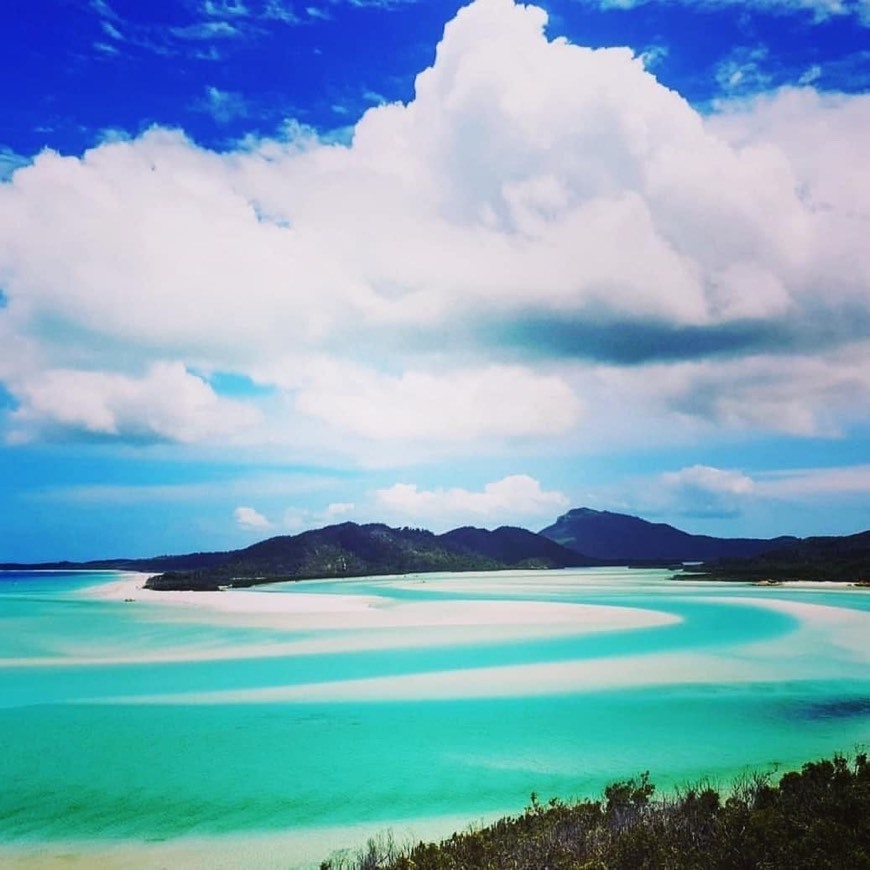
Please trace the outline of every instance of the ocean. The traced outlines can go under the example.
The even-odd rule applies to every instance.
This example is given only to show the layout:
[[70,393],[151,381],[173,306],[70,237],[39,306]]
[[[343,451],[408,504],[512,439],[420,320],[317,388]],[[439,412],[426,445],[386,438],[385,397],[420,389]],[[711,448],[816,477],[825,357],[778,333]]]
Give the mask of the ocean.
[[660,791],[704,782],[725,787],[750,771],[780,772],[820,756],[866,748],[870,733],[870,592],[833,585],[764,587],[679,580],[662,570],[585,569],[560,571],[422,575],[292,583],[221,593],[148,593],[139,589],[144,576],[76,572],[0,573],[0,863],[126,866],[313,866],[337,850],[358,848],[370,834],[390,829],[398,839],[443,836],[458,828],[523,811],[533,791],[542,799],[596,796],[608,782],[648,772]]

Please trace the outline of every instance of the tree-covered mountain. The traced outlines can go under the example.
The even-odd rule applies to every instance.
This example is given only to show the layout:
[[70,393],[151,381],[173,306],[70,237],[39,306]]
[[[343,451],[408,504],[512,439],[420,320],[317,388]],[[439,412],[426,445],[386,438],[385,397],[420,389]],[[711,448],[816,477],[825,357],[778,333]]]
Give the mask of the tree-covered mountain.
[[691,575],[715,580],[760,581],[783,581],[796,580],[870,583],[870,530],[848,536],[811,537],[772,549],[751,558],[724,558],[707,562]]
[[[559,544],[543,536],[519,527],[501,527],[491,531],[480,528],[466,526],[455,529],[440,536],[441,541],[458,551],[481,555],[507,565],[536,567],[541,564],[551,563],[566,567],[566,548]],[[569,567],[594,565],[596,561],[576,552],[573,557],[581,556],[578,563]]]
[[795,542],[797,538],[785,537],[773,539],[731,539],[691,534],[664,523],[653,523],[635,516],[585,508],[575,508],[560,516],[555,523],[541,530],[541,535],[576,552],[603,562],[629,564],[635,563],[704,561],[725,557],[750,557],[779,546]]
[[331,578],[444,571],[495,570],[514,568],[550,568],[702,562],[695,576],[732,580],[788,579],[870,581],[870,531],[844,537],[752,539],[727,539],[690,534],[673,527],[622,514],[577,507],[537,534],[514,526],[491,530],[464,526],[439,535],[423,529],[348,522],[298,534],[273,537],[240,550],[167,555],[141,559],[107,559],[80,563],[0,564],[0,569],[112,569],[159,573],[146,584],[152,589],[211,589],[307,578]]
[[239,587],[283,580],[344,577],[441,571],[493,570],[509,568],[556,568],[589,566],[596,562],[524,529],[503,527],[494,531],[465,528],[439,535],[423,529],[394,528],[381,524],[360,525],[349,522],[291,536],[273,537],[244,549],[227,553],[216,562],[211,554],[204,554],[208,564],[192,565],[196,557],[174,557],[185,562],[182,569],[164,563],[163,574],[146,582],[149,589],[214,589],[227,586]]

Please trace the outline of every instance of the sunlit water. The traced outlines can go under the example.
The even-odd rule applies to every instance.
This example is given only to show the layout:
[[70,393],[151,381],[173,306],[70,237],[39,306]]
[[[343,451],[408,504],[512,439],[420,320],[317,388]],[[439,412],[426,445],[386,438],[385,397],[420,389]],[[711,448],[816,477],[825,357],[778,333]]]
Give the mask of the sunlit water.
[[[597,795],[607,782],[648,770],[660,789],[705,781],[726,786],[745,769],[778,770],[833,752],[861,749],[870,737],[870,594],[847,588],[772,588],[673,581],[669,572],[612,569],[381,578],[290,584],[246,591],[272,618],[147,601],[157,595],[142,593],[133,602],[103,600],[81,590],[118,579],[114,574],[0,574],[0,840],[9,855],[36,858],[123,845],[127,857],[148,855],[149,844],[194,844],[186,855],[233,855],[228,844],[262,839],[273,851],[248,852],[251,863],[301,864],[353,843],[379,828],[435,833],[524,808],[532,790],[545,798]],[[332,605],[343,595],[360,596],[350,618]],[[330,596],[326,616],[311,604],[311,594]],[[294,600],[313,616],[282,616]]]

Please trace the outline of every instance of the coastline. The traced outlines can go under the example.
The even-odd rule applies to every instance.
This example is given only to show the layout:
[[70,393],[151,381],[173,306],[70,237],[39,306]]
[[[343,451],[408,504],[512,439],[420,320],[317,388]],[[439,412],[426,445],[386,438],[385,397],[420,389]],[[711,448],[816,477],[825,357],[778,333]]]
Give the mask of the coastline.
[[[87,588],[62,593],[63,598],[108,602],[106,606],[60,608],[114,625],[160,624],[135,653],[130,631],[73,633],[66,645],[53,641],[54,659],[30,659],[32,666],[131,663],[251,658],[447,643],[460,639],[467,644],[491,638],[524,638],[537,631],[547,636],[618,630],[649,620],[649,589],[638,583],[640,599],[614,608],[603,603],[614,599],[593,582],[582,584],[569,574],[553,573],[544,584],[535,582],[540,575],[507,575],[450,579],[413,577],[356,583],[295,583],[284,588],[227,590],[222,592],[160,592],[142,589],[147,574],[123,574]],[[673,650],[633,655],[626,651],[559,661],[516,663],[439,670],[431,667],[405,674],[384,673],[366,678],[360,670],[342,675],[328,668],[318,680],[298,680],[289,671],[286,687],[279,667],[270,664],[274,677],[235,688],[228,680],[222,692],[180,691],[180,687],[158,681],[134,698],[137,677],[118,679],[116,688],[102,696],[86,686],[76,700],[82,721],[95,722],[104,714],[96,706],[115,706],[105,733],[119,735],[116,725],[138,717],[127,705],[181,705],[186,711],[147,712],[139,739],[170,732],[177,717],[189,714],[197,705],[292,703],[302,727],[297,744],[309,752],[310,736],[320,731],[318,713],[300,709],[302,704],[430,699],[435,700],[552,696],[615,688],[632,689],[671,683],[679,693],[699,685],[703,702],[706,683],[727,700],[737,684],[791,684],[804,679],[863,679],[869,613],[816,603],[772,594],[742,588],[737,597],[703,598],[711,604],[731,604],[776,610],[795,621],[791,629],[785,622],[749,645],[733,645],[721,651],[701,643],[688,658]],[[468,826],[467,816],[426,832],[414,821],[368,823],[267,833],[195,835],[201,828],[157,842],[131,840],[28,842],[27,833],[0,848],[0,865],[15,867],[236,867],[318,867],[339,844],[352,853],[370,836],[392,829],[401,842],[409,828],[416,838],[436,839]],[[213,731],[216,735],[242,733],[258,716],[221,711],[192,714],[188,737],[203,733],[197,723],[235,723]],[[488,764],[487,771],[519,763],[538,775],[540,758],[492,757],[475,744],[465,748],[464,764]],[[289,633],[225,632],[218,646],[202,629],[203,623],[218,627],[266,624]],[[603,597],[601,604],[580,605],[551,600],[560,591],[591,589]],[[388,588],[427,585],[431,591],[459,596],[454,602],[429,594],[414,602],[404,595],[388,598]],[[542,593],[543,601],[462,598],[472,592],[525,595],[525,583]],[[818,648],[829,659],[832,641],[838,648],[829,665],[817,667],[794,652]],[[21,673],[15,678],[22,686],[54,680],[61,686],[67,676]],[[363,734],[353,712],[342,720],[353,747]],[[64,747],[69,728],[56,726],[43,747]],[[283,736],[270,725],[250,745],[281,745],[262,738]],[[226,758],[241,758],[246,739],[232,739]],[[570,716],[551,716],[549,706],[539,706],[539,722],[572,720]],[[199,775],[217,758],[211,744],[203,749]],[[120,758],[137,755],[129,741],[119,741]],[[339,630],[312,637],[306,630],[313,624]],[[265,751],[258,756],[268,770],[274,759]],[[780,758],[778,744],[760,759]],[[384,803],[383,812],[404,812],[402,807]],[[362,721],[376,735],[379,719]],[[50,795],[55,783],[47,776],[43,794]],[[140,815],[144,804],[137,799],[130,812]],[[564,770],[557,752],[548,763]],[[58,758],[59,770],[66,770],[70,759]],[[630,742],[622,739],[617,753],[624,754]],[[805,707],[821,707],[809,694]],[[572,730],[564,746],[572,746],[577,735]],[[677,591],[672,587],[656,584],[662,593]],[[274,719],[274,711],[265,709],[263,719]],[[441,811],[456,809],[456,803],[440,806]],[[152,761],[167,749],[155,748]],[[585,712],[576,720],[581,733]],[[613,721],[618,727],[624,706]],[[522,811],[521,801],[508,812]],[[660,725],[672,733],[666,718]],[[25,717],[31,708],[22,702]]]
[[95,867],[107,870],[164,870],[168,867],[182,867],[186,870],[238,870],[239,866],[263,870],[317,870],[326,859],[352,854],[363,849],[370,838],[392,837],[397,844],[412,844],[422,841],[435,841],[459,831],[486,824],[508,814],[520,813],[522,807],[470,817],[461,814],[319,827],[272,833],[254,833],[202,836],[191,835],[160,841],[123,840],[115,842],[87,841],[70,841],[0,844],[0,866],[17,870],[56,870],[62,868],[85,870]]

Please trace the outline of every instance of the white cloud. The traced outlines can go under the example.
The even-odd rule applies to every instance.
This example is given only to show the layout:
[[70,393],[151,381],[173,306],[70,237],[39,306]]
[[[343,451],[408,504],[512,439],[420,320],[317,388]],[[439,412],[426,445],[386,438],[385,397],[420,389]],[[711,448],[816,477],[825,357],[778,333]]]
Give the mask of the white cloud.
[[726,470],[708,466],[695,465],[678,471],[662,474],[662,480],[668,485],[680,488],[689,488],[710,493],[733,495],[742,495],[752,493],[755,487],[754,481],[740,471]]
[[253,508],[245,506],[239,506],[234,511],[234,519],[239,526],[245,529],[259,531],[267,530],[272,526],[271,522],[262,514]]
[[326,366],[300,391],[297,406],[303,413],[326,421],[336,428],[375,440],[432,440],[461,442],[481,438],[527,437],[562,433],[575,424],[579,416],[579,404],[568,385],[558,377],[533,374],[519,367],[499,367],[435,375],[411,371],[398,377],[382,376],[363,369],[351,370]]
[[[601,367],[583,378],[576,388],[597,411],[591,421],[598,427],[617,416],[619,408],[632,408],[632,419],[646,419],[646,427],[633,433],[640,439],[652,438],[669,443],[668,433],[691,440],[708,439],[723,431],[776,433],[798,437],[840,437],[865,420],[870,394],[870,342],[856,342],[841,349],[800,354],[753,354],[742,357],[630,367]],[[610,438],[620,437],[620,432],[609,431]]]
[[250,14],[250,11],[244,3],[239,0],[205,0],[202,6],[202,10],[204,14],[210,17],[225,18],[241,17],[243,18]]
[[769,524],[772,518],[782,533],[795,533],[795,529],[783,528],[779,520],[783,513],[783,504],[787,503],[792,511],[803,511],[809,516],[817,515],[821,504],[830,512],[854,513],[853,528],[865,522],[867,498],[870,493],[870,465],[746,471],[700,465],[695,465],[670,472],[625,479],[587,493],[587,500],[601,507],[648,517],[666,517],[672,522],[679,517],[702,519],[728,519],[740,516],[762,518]]
[[681,515],[719,517],[739,515],[747,498],[755,493],[756,485],[752,478],[739,471],[700,465],[697,465],[662,474],[659,483],[664,505]]
[[181,363],[157,363],[144,376],[137,378],[124,375],[66,369],[54,369],[43,372],[18,387],[21,406],[12,413],[15,440],[29,440],[41,432],[64,428],[86,435],[107,436],[122,436],[134,439],[194,442],[233,435],[260,422],[256,411],[240,402],[218,397],[205,381],[188,372]]
[[293,24],[298,23],[299,19],[293,9],[293,5],[287,0],[267,0],[262,11],[262,18],[269,20],[277,20],[289,24]]
[[649,518],[667,518],[671,523],[677,518],[725,519],[740,516],[763,500],[756,478],[738,469],[726,469],[698,464],[669,472],[626,478],[588,493],[588,500],[599,507]]
[[[653,414],[641,434],[667,430],[675,415],[740,428],[801,434],[839,431],[868,400],[867,348],[855,342],[870,283],[865,231],[870,217],[870,178],[865,157],[870,96],[822,97],[810,88],[725,104],[706,117],[650,75],[628,49],[593,50],[545,37],[545,12],[505,0],[478,0],[448,24],[433,65],[418,76],[413,102],[371,107],[353,128],[350,144],[326,143],[297,125],[275,140],[251,140],[222,155],[197,147],[180,132],[155,129],[133,139],[107,141],[78,158],[44,152],[0,187],[0,337],[0,377],[21,406],[14,422],[27,435],[93,432],[104,437],[197,440],[248,431],[261,414],[263,441],[292,443],[302,457],[331,444],[358,456],[375,442],[436,445],[466,452],[497,441],[566,438],[598,424],[619,436],[638,428],[625,418],[629,400]],[[604,370],[581,361],[625,345],[623,330],[653,324],[680,344],[679,329],[710,330],[757,326],[758,344],[699,362]],[[555,354],[546,335],[522,349],[503,337],[535,318],[595,331],[595,340]],[[233,372],[279,388],[280,398],[228,405],[194,371]],[[208,25],[233,30],[225,19]]]
[[729,57],[719,63],[715,73],[717,81],[724,91],[734,94],[747,92],[754,93],[768,89],[770,82],[770,77],[763,69],[763,65],[767,58],[769,52],[765,46],[741,47],[734,50]]
[[552,517],[566,508],[570,502],[562,492],[543,490],[539,482],[531,476],[520,474],[489,483],[480,492],[459,488],[421,490],[414,484],[400,483],[375,492],[375,506],[385,511],[397,523],[421,522],[445,529],[467,524],[483,524],[490,527]]
[[112,39],[118,41],[124,41],[124,37],[117,27],[107,20],[102,20],[100,23],[104,33]]
[[172,27],[169,32],[180,39],[197,41],[224,38],[235,38],[241,36],[241,31],[225,21],[207,21],[184,26]]

